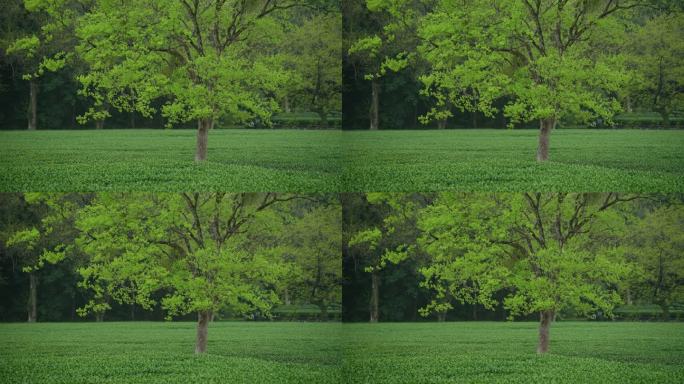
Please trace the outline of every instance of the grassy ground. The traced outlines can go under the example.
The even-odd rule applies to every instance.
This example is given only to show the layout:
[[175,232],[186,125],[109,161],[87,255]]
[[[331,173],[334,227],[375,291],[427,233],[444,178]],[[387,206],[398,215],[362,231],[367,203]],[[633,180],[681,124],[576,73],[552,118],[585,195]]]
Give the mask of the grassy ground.
[[197,357],[193,354],[195,325],[191,323],[100,323],[0,324],[0,383],[61,383],[68,384],[91,383],[162,383],[166,384],[215,383],[339,383],[339,333],[342,325],[333,323],[211,323],[209,330],[208,354]]
[[684,323],[614,323],[560,322],[553,325],[551,331],[551,352],[545,356],[536,356],[536,323],[459,323],[383,324],[377,325],[363,324],[345,325],[345,345],[344,372],[349,374],[349,383],[545,383],[684,383]]
[[137,130],[0,132],[0,191],[203,191],[216,190],[236,192],[266,191],[271,192],[291,192],[298,191],[317,192],[338,191],[339,185],[340,131],[268,130],[216,130],[209,134],[208,160],[202,165],[194,164],[195,130]]
[[156,323],[0,324],[0,383],[203,383],[560,383],[675,383],[684,381],[684,323],[616,323],[560,322],[552,326],[551,353],[540,357],[535,354],[536,323],[422,323],[386,324],[286,323],[234,323],[218,322],[210,325],[208,354],[198,357],[193,355],[194,323]]
[[358,131],[345,134],[344,142],[346,167],[342,182],[356,191],[427,191],[450,190],[493,191],[566,191],[570,192],[591,191],[666,192],[684,191],[684,131],[598,130],[558,130],[551,133],[550,161],[539,165],[535,160],[537,137],[537,130],[447,130],[443,131],[388,131],[382,132]]
[[582,191],[683,192],[684,186],[684,131],[624,130],[559,130],[552,133],[550,161],[539,165],[535,160],[536,130],[478,130],[349,132],[289,130],[217,130],[210,133],[208,162],[199,166],[193,162],[195,132],[191,130],[93,130],[75,131],[0,132],[0,191],[161,191],[196,190],[310,192],[362,191],[426,191],[449,190],[494,191]]

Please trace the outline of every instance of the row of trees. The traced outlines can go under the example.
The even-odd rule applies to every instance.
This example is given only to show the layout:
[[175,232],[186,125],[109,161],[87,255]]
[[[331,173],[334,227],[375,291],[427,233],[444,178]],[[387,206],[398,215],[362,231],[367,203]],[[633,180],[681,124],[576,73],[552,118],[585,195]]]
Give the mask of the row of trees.
[[[338,306],[341,299],[341,232],[339,227],[340,207],[339,199],[333,196],[307,196],[264,194],[191,193],[174,194],[103,193],[99,194],[0,194],[0,251],[2,292],[12,292],[17,297],[4,299],[4,305],[17,306],[26,298],[29,323],[38,319],[38,294],[43,281],[54,288],[44,296],[53,301],[63,301],[62,296],[74,296],[77,291],[83,299],[79,308],[69,307],[83,317],[92,314],[99,320],[115,305],[160,312],[167,318],[196,314],[198,319],[196,353],[206,351],[208,323],[216,316],[269,318],[274,305],[281,303],[314,304],[325,314],[330,306]],[[12,285],[18,274],[27,277],[28,283]],[[50,280],[61,283],[56,289]]]
[[[380,128],[380,105],[387,109],[385,128],[397,128],[416,120],[426,124],[435,121],[439,128],[444,128],[449,118],[465,113],[507,120],[509,126],[536,121],[539,125],[538,161],[548,160],[549,134],[560,121],[572,124],[608,124],[618,111],[639,107],[660,113],[667,127],[671,113],[682,109],[684,84],[683,45],[684,12],[680,2],[653,0],[527,0],[523,1],[357,0],[345,5],[345,84],[356,97],[345,100],[345,115],[352,128],[366,120],[372,130]],[[398,92],[414,93],[400,98],[392,98]],[[405,116],[403,122],[392,119],[394,115]],[[381,103],[382,93],[391,100]],[[414,111],[408,117],[404,111]]]
[[549,351],[549,326],[558,317],[594,317],[611,318],[615,305],[640,301],[660,305],[665,320],[669,318],[669,307],[684,300],[684,201],[677,196],[625,195],[614,193],[544,193],[500,194],[450,193],[428,194],[387,194],[345,195],[343,206],[344,230],[344,319],[350,321],[361,320],[370,313],[370,322],[377,322],[383,315],[392,320],[413,320],[417,314],[445,319],[447,315],[458,316],[465,310],[473,311],[471,318],[498,318],[540,317],[538,353]]
[[0,44],[0,59],[4,66],[11,66],[25,82],[28,89],[28,129],[37,129],[39,92],[42,82],[56,72],[65,73],[81,85],[77,93],[91,105],[77,118],[83,123],[93,119],[100,128],[113,110],[150,119],[160,114],[168,125],[196,122],[198,130],[196,160],[205,160],[208,131],[217,123],[268,125],[273,111],[298,109],[317,112],[325,126],[329,112],[341,110],[341,17],[337,1],[315,0],[267,0],[253,1],[231,0],[126,1],[100,0],[7,0],[3,10]]

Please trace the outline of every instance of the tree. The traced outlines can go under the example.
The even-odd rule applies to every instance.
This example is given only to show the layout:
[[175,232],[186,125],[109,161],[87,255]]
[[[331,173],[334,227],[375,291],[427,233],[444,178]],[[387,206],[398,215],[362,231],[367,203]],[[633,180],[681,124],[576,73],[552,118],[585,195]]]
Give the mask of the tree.
[[684,237],[682,230],[684,223],[684,209],[680,202],[670,205],[662,205],[654,208],[641,217],[634,220],[631,227],[627,227],[625,240],[629,247],[627,253],[635,259],[641,272],[637,287],[641,289],[643,297],[662,307],[663,320],[669,320],[669,309],[672,304],[684,299],[684,259],[681,254],[684,249]]
[[[79,1],[61,1],[56,4],[49,3],[44,0],[29,0],[27,1],[11,1],[7,12],[14,16],[7,19],[9,25],[17,27],[6,32],[3,39],[6,46],[6,51],[21,68],[22,78],[28,81],[29,87],[29,99],[27,113],[29,130],[37,130],[38,98],[41,80],[47,72],[55,72],[63,68],[72,57],[75,43],[75,37],[73,29],[73,22],[78,14],[74,9],[73,4]],[[69,12],[62,12],[68,8]]]
[[256,243],[249,240],[254,231],[260,229],[255,223],[256,218],[279,202],[291,200],[296,197],[271,194],[182,193],[178,194],[100,194],[92,204],[81,211],[76,227],[84,234],[78,238],[79,247],[91,257],[89,265],[81,269],[83,280],[82,285],[93,290],[96,297],[80,312],[100,311],[109,305],[102,299],[109,297],[121,303],[136,303],[148,310],[159,302],[169,317],[197,312],[198,318],[195,353],[204,353],[207,348],[208,325],[214,315],[223,309],[235,314],[260,313],[267,317],[272,305],[278,301],[276,289],[287,268],[274,250],[275,245]]
[[[471,1],[460,3],[449,1],[438,1],[420,24],[418,33],[424,42],[419,49],[424,57],[431,65],[431,72],[423,77],[427,93],[456,106],[481,111],[490,117],[495,112],[494,101],[507,97],[504,112],[513,122],[540,121],[537,161],[546,161],[549,156],[549,138],[558,121],[566,115],[581,121],[590,121],[598,117],[608,121],[620,107],[615,95],[629,77],[624,68],[624,57],[615,49],[597,49],[593,44],[592,35],[612,34],[620,28],[619,24],[611,22],[611,17],[618,11],[636,7],[643,2],[606,0],[599,1],[531,0],[513,2],[502,0],[498,1]],[[442,118],[444,111],[435,111]]]
[[490,309],[495,305],[498,292],[504,292],[503,304],[511,317],[539,313],[539,340],[537,352],[543,354],[549,350],[549,328],[557,314],[567,309],[579,314],[589,314],[600,311],[609,317],[614,305],[621,300],[616,286],[630,271],[630,265],[621,256],[621,249],[613,244],[595,241],[589,234],[610,232],[611,224],[600,220],[608,209],[621,202],[633,200],[636,196],[624,197],[614,193],[602,194],[530,193],[511,195],[485,195],[444,193],[420,213],[419,226],[423,233],[419,243],[430,256],[431,264],[422,269],[427,286],[436,292],[436,299],[422,311],[423,315],[452,308],[446,298],[453,298],[462,302],[479,303]]
[[304,104],[320,116],[323,127],[327,127],[327,117],[330,111],[341,111],[341,77],[340,66],[342,45],[341,36],[341,17],[339,13],[307,16],[301,26],[296,26],[289,36],[291,43],[286,64],[298,75],[290,91],[295,97],[304,100]]
[[320,308],[322,318],[326,320],[328,308],[331,304],[340,303],[342,295],[340,283],[342,277],[341,272],[341,235],[339,226],[340,208],[336,201],[327,206],[314,206],[299,219],[291,224],[287,236],[291,239],[293,252],[290,254],[299,273],[289,283],[298,296]]
[[636,99],[661,115],[665,127],[669,127],[671,112],[684,107],[684,67],[682,53],[684,49],[684,44],[681,38],[684,34],[684,13],[679,12],[675,13],[664,13],[649,19],[642,28],[638,28],[632,36],[630,47],[632,51],[630,57],[630,63],[636,70],[641,80],[637,86]]
[[370,322],[374,323],[379,321],[380,314],[379,309],[381,273],[389,264],[398,264],[409,256],[411,246],[406,244],[413,244],[416,238],[415,223],[416,218],[415,214],[420,206],[426,202],[420,195],[381,193],[369,193],[364,197],[370,205],[378,214],[375,222],[369,223],[363,228],[351,235],[347,247],[358,247],[365,256],[365,264],[364,271],[371,274],[370,311]]
[[206,0],[156,1],[126,0],[123,5],[119,0],[98,0],[95,7],[83,17],[77,32],[80,39],[80,53],[90,67],[90,71],[81,78],[85,94],[105,100],[114,107],[123,110],[135,109],[145,116],[151,116],[154,100],[162,100],[161,112],[171,123],[197,121],[197,140],[195,161],[204,161],[207,156],[208,132],[220,117],[229,117],[235,121],[243,121],[256,118],[265,121],[277,107],[273,95],[287,75],[278,59],[252,48],[275,27],[269,18],[274,12],[304,4],[296,0]]
[[19,217],[24,217],[26,221],[7,226],[14,231],[9,233],[4,245],[15,250],[18,263],[22,266],[22,271],[28,274],[29,278],[28,313],[28,322],[36,322],[38,310],[37,296],[39,282],[38,273],[46,264],[55,264],[64,260],[73,250],[73,241],[77,234],[74,230],[73,225],[77,211],[89,199],[89,195],[79,195],[30,193],[19,197],[18,205],[23,212],[14,213]]

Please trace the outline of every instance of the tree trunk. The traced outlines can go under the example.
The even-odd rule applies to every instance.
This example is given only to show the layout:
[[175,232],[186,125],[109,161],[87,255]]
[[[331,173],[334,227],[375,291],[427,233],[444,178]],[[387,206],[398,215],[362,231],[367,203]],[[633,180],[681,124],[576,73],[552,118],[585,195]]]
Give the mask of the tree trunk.
[[556,122],[555,118],[549,118],[545,119],[541,119],[540,122],[539,140],[537,154],[537,161],[542,162],[548,160],[549,144],[549,138],[551,130],[555,127]]
[[663,125],[664,128],[669,129],[670,127],[670,113],[667,111],[661,111],[660,114],[662,119]]
[[28,311],[28,322],[33,323],[37,321],[37,279],[34,273],[29,273],[29,288]]
[[437,125],[438,129],[445,129],[447,125],[447,119],[445,118],[437,121]]
[[447,311],[441,311],[437,313],[438,322],[445,322],[446,320]]
[[670,317],[669,309],[669,305],[667,304],[660,304],[660,305],[662,312],[662,320],[665,321],[669,321]]
[[372,93],[370,113],[370,130],[379,130],[379,102],[380,84],[377,79],[373,79],[371,83],[371,89]]
[[198,120],[197,140],[196,147],[195,161],[200,162],[206,160],[207,156],[207,149],[208,133],[210,129],[213,125],[213,120],[206,118]]
[[478,127],[478,116],[476,111],[472,111],[474,112],[471,112],[472,126],[472,128],[477,129]]
[[289,292],[289,289],[286,287],[285,286],[284,293],[284,303],[289,306],[291,303]]
[[284,108],[283,108],[286,113],[290,113],[291,111],[289,100],[289,98],[286,94],[284,97]]
[[104,320],[104,312],[98,312],[95,314],[96,320],[96,322],[103,322]]
[[539,341],[537,349],[537,354],[543,354],[549,351],[549,331],[550,325],[554,317],[554,311],[544,311],[540,313],[539,336]]
[[319,305],[320,311],[321,311],[320,318],[321,321],[327,321],[328,319],[327,304],[324,303]]
[[104,120],[96,120],[95,123],[95,127],[98,131],[99,130],[103,129],[104,125]]
[[29,81],[30,91],[29,97],[28,116],[28,130],[37,130],[37,99],[39,88],[38,81],[34,79]]
[[136,124],[135,113],[136,112],[132,111],[130,113],[130,127],[134,129],[136,128]]
[[371,276],[372,284],[370,308],[370,322],[374,323],[378,322],[379,318],[379,285],[380,281],[378,272],[374,271]]
[[327,112],[322,110],[318,111],[318,113],[321,122],[321,126],[323,129],[327,129],[328,127]]
[[198,313],[197,333],[195,353],[200,354],[205,353],[207,348],[207,339],[208,325],[210,321],[212,315],[211,311],[202,311]]

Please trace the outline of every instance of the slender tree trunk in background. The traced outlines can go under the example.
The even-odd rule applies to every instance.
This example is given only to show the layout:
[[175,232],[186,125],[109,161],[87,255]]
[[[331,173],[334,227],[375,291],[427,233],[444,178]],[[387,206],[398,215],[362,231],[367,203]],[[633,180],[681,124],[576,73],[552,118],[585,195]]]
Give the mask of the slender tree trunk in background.
[[374,323],[378,322],[379,318],[379,284],[380,282],[379,275],[375,270],[371,276],[371,284],[372,282],[370,309],[370,322]]
[[98,312],[95,314],[96,318],[96,322],[103,322],[104,320],[104,312]]
[[131,316],[131,321],[135,321],[135,304],[131,304],[130,314]]
[[662,119],[663,125],[664,128],[669,129],[670,127],[670,114],[668,111],[662,110],[660,113]]
[[554,317],[554,311],[544,311],[540,313],[539,336],[539,340],[537,350],[537,354],[543,354],[549,351],[549,329],[552,321]]
[[447,119],[445,118],[437,121],[437,125],[438,129],[445,129],[447,125]]
[[444,322],[446,321],[446,317],[447,313],[446,311],[442,311],[437,313],[438,322]]
[[327,112],[323,110],[320,110],[317,112],[321,121],[321,125],[323,129],[327,129],[328,127]]
[[285,286],[284,293],[284,301],[285,305],[290,305],[291,303],[290,297],[289,294],[289,289],[286,287]]
[[37,279],[34,273],[29,273],[29,288],[28,309],[28,322],[33,323],[37,321]]
[[327,304],[323,303],[322,302],[319,306],[321,312],[320,316],[320,320],[323,321],[327,321],[328,319]]
[[371,95],[370,122],[370,130],[379,130],[379,102],[380,84],[377,79],[373,79],[371,83]]
[[283,108],[286,113],[290,113],[291,111],[289,100],[289,98],[286,94],[285,96],[284,99],[284,108]]
[[130,113],[130,127],[134,129],[136,128],[136,124],[135,113],[136,112],[132,111]]
[[33,79],[29,83],[30,91],[29,95],[28,118],[28,130],[37,130],[37,100],[39,89],[39,85],[37,80]]
[[478,319],[478,309],[476,304],[473,304],[472,311],[472,316],[474,321],[477,321]]
[[99,130],[103,129],[104,125],[104,120],[96,120],[95,123],[95,127],[98,131]]
[[211,311],[202,311],[198,313],[197,333],[195,353],[200,354],[205,353],[207,348],[207,341],[208,325],[212,316]]
[[665,321],[669,321],[670,317],[669,309],[669,305],[667,304],[660,304],[660,305],[662,312],[662,320]]
[[478,112],[474,111],[472,113],[471,111],[472,127],[475,129],[479,128],[478,127],[478,118],[477,113]]
[[213,124],[213,120],[206,118],[198,120],[197,140],[196,147],[195,161],[200,162],[206,160],[207,156],[207,151],[208,133]]
[[555,126],[556,122],[555,118],[548,118],[546,119],[541,119],[540,122],[539,140],[537,154],[537,161],[542,162],[548,160],[549,152],[549,140],[550,134],[552,130]]

